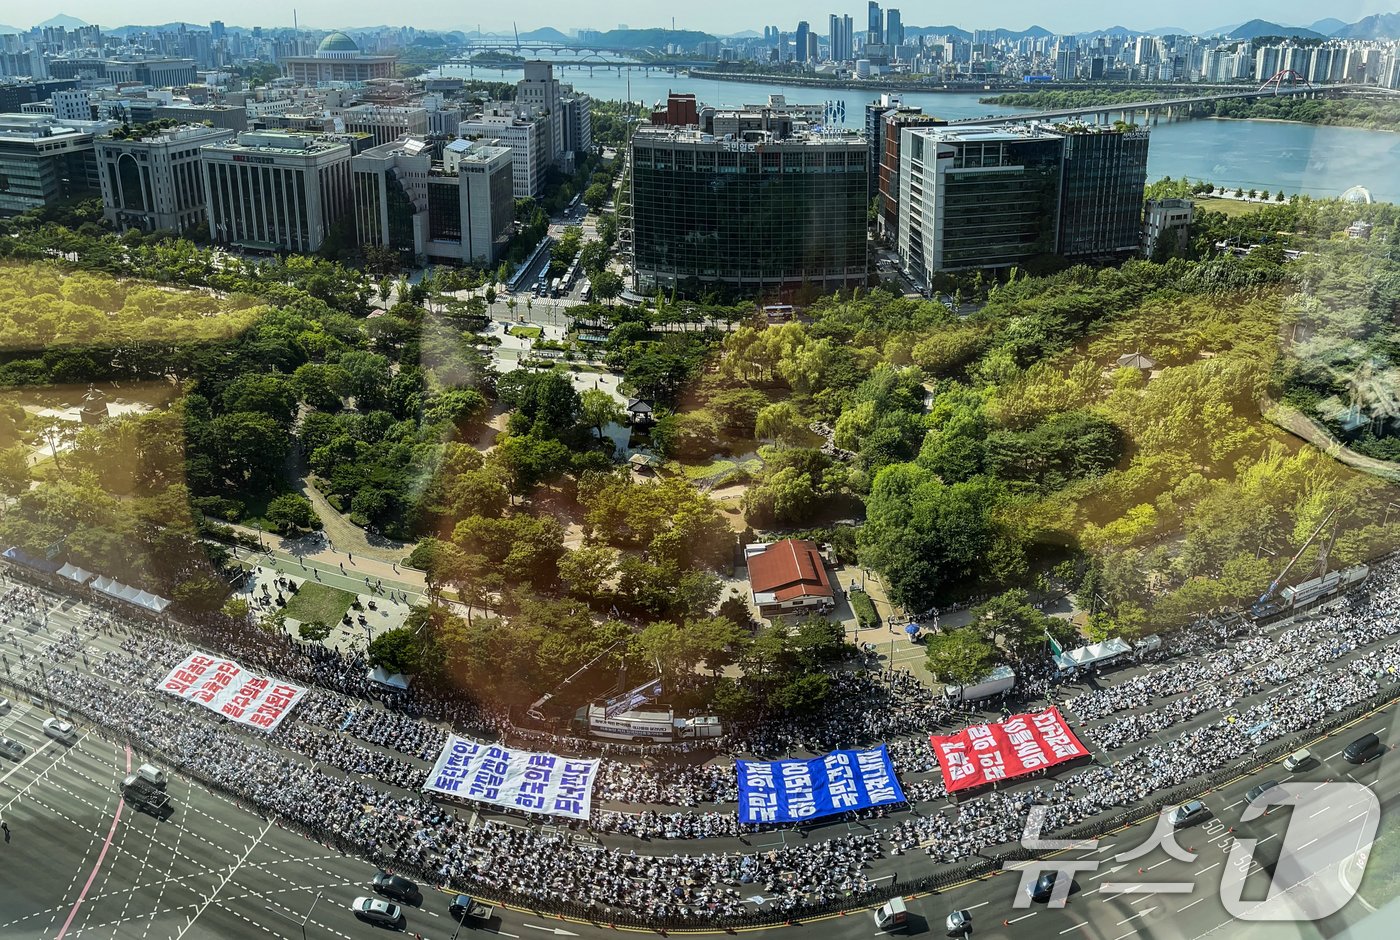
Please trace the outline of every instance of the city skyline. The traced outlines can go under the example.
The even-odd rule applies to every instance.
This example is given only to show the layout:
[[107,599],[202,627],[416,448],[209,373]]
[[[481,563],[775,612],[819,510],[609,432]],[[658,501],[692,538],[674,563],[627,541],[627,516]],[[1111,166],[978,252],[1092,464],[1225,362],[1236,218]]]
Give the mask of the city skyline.
[[[1201,33],[1258,18],[1290,26],[1307,26],[1325,17],[1351,22],[1373,14],[1397,12],[1392,0],[1353,0],[1326,6],[1296,0],[1268,3],[1259,0],[1222,6],[1203,0],[1184,0],[1152,22],[1138,22],[1146,13],[1134,11],[1125,16],[1119,7],[1078,0],[1048,8],[1031,0],[1008,0],[987,11],[946,11],[908,4],[887,4],[903,11],[906,27],[954,25],[964,29],[1023,29],[1035,25],[1057,32],[1073,33],[1118,26],[1145,31],[1174,27]],[[383,5],[353,0],[346,2],[302,2],[291,8],[273,0],[249,0],[230,12],[211,10],[208,17],[240,26],[290,26],[292,9],[300,26],[310,29],[353,28],[400,25],[432,30],[475,29],[466,13],[427,7],[405,22],[387,22]],[[779,0],[767,7],[762,19],[755,19],[752,8],[730,0],[722,0],[674,21],[676,28],[726,35],[761,30],[767,24],[793,29],[800,19],[813,23],[813,31],[823,35],[828,13],[848,13],[860,20],[865,8],[854,0],[838,0],[824,5],[805,0]],[[479,28],[487,32],[524,31],[548,26],[565,31],[581,28],[608,30],[624,24],[632,28],[670,28],[670,16],[658,17],[656,7],[634,0],[605,0],[589,7],[591,20],[578,23],[576,11],[539,0],[525,0],[513,6],[514,20],[480,18]],[[154,25],[191,20],[188,6],[171,0],[141,0],[123,5],[120,21],[112,20],[112,6],[97,0],[54,0],[29,8],[33,13],[21,19],[17,10],[5,14],[0,24],[25,29],[58,15],[72,16],[110,29],[126,25]]]

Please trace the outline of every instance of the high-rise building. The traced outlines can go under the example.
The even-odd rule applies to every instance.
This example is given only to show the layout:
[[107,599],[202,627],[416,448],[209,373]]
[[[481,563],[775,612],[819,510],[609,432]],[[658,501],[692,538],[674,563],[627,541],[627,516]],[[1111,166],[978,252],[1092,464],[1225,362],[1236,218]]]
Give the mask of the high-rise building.
[[517,83],[516,96],[517,111],[534,116],[543,124],[543,143],[546,162],[551,163],[559,159],[564,151],[563,118],[560,107],[560,84],[553,75],[552,64],[541,61],[529,61],[524,64],[524,77]]
[[797,63],[804,63],[808,61],[808,52],[810,29],[810,24],[806,20],[798,22],[794,39],[794,58]]
[[143,134],[137,128],[124,137],[102,137],[95,146],[105,217],[118,232],[133,229],[143,232],[166,231],[187,233],[207,220],[200,147],[234,139],[235,131],[208,127],[201,124],[155,129]]
[[995,127],[937,128],[905,127],[901,134],[898,251],[908,273],[926,282],[935,271],[1018,266],[1038,256],[1056,254],[1077,260],[1108,260],[1133,254],[1138,248],[1140,214],[1146,179],[1147,132],[1083,125],[1067,130],[1046,124],[1028,123]]
[[571,155],[591,152],[593,147],[591,118],[592,100],[590,96],[581,92],[576,92],[569,88],[560,102],[562,113],[563,139],[563,147],[565,154]]
[[333,136],[264,131],[242,133],[234,140],[202,147],[201,153],[208,224],[212,238],[220,243],[262,250],[284,250],[310,254],[319,249],[331,227],[351,209],[350,164],[352,146]]
[[806,285],[826,291],[865,283],[866,277],[866,147],[859,135],[821,136],[799,131],[785,138],[772,131],[749,130],[738,136],[709,135],[698,128],[642,126],[631,137],[631,190],[634,287],[640,292],[674,288],[690,295],[711,288],[743,294],[774,293]]
[[884,42],[883,25],[881,9],[876,0],[869,0],[868,4],[867,33],[867,43],[879,44]]
[[508,109],[496,108],[471,117],[460,125],[459,134],[463,137],[498,143],[509,148],[512,153],[514,194],[517,199],[533,197],[542,192],[545,172],[550,164],[545,148],[543,122],[522,116]]
[[0,216],[11,215],[72,199],[95,195],[99,192],[94,149],[94,134],[106,128],[106,124],[91,122],[64,122],[48,114],[0,114]]
[[884,145],[883,122],[886,114],[892,111],[898,111],[911,114],[922,114],[922,108],[904,105],[901,97],[897,94],[883,93],[877,99],[865,105],[864,129],[868,152],[868,165],[870,172],[867,190],[867,198],[874,198],[879,188],[879,173]]
[[880,208],[876,224],[882,236],[893,238],[897,233],[900,202],[900,150],[903,128],[915,126],[943,126],[946,121],[925,114],[918,108],[896,108],[883,113],[881,121],[882,150],[878,172],[878,185]]
[[419,256],[432,261],[459,263],[494,263],[507,240],[514,215],[514,204],[511,154],[508,148],[456,139],[443,147],[439,160],[431,143],[424,137],[410,137],[366,150],[351,159],[356,234],[359,244],[384,246],[407,256]]
[[904,31],[900,9],[891,8],[885,11],[885,24],[884,43],[892,48],[896,48],[904,43]]
[[339,110],[332,111],[332,117],[343,126],[343,132],[351,134],[368,134],[375,145],[387,144],[409,135],[420,136],[427,134],[429,122],[427,110],[421,107],[397,107],[365,104]]
[[829,47],[831,60],[837,62],[848,62],[854,60],[854,42],[853,21],[850,15],[829,14]]

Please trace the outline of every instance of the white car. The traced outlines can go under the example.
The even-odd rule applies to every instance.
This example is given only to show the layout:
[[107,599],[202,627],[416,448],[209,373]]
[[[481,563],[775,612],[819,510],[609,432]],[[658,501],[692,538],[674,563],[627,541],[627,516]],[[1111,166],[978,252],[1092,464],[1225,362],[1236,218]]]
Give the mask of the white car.
[[64,721],[52,716],[43,722],[43,730],[46,735],[65,744],[72,744],[76,742],[77,738],[76,730],[70,722]]
[[403,913],[398,905],[383,899],[367,897],[358,897],[351,903],[351,909],[357,918],[379,925],[388,926],[397,926],[403,919]]
[[12,704],[8,698],[0,697],[0,715],[4,715],[9,713],[12,707]]

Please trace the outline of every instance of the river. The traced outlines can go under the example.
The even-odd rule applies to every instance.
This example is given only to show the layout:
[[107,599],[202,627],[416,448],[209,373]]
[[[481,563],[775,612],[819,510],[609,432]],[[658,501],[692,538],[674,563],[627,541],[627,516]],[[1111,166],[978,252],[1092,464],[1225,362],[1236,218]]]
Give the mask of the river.
[[[1162,123],[1153,126],[1148,169],[1149,181],[1167,176],[1209,181],[1223,187],[1303,193],[1314,196],[1336,196],[1354,185],[1364,185],[1379,201],[1400,202],[1400,134],[1384,131],[1269,121],[1205,119]],[[862,128],[864,105],[876,92],[863,89],[822,89],[751,82],[700,80],[659,70],[611,70],[556,66],[557,77],[596,98],[613,100],[664,101],[669,91],[694,93],[701,102],[721,107],[764,102],[769,94],[782,94],[797,102],[844,101],[847,126]],[[904,92],[900,95],[907,104],[921,106],[927,113],[949,118],[975,117],[1018,110],[979,103],[977,93]],[[443,74],[497,81],[512,81],[520,70],[446,68]]]

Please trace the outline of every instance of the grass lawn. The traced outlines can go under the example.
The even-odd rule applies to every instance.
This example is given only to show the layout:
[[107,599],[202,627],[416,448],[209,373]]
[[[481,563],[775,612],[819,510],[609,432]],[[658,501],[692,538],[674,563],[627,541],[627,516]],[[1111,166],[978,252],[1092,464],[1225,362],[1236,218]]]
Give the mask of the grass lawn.
[[1207,198],[1195,200],[1197,206],[1204,211],[1220,212],[1231,218],[1256,213],[1266,205],[1283,205],[1275,202],[1266,203],[1252,202],[1230,199]]
[[762,470],[763,462],[755,457],[741,462],[731,458],[721,458],[706,464],[697,465],[673,464],[671,466],[678,468],[691,483],[709,483],[713,486],[718,486],[745,471],[751,476]]
[[534,339],[539,338],[542,334],[542,328],[537,326],[520,326],[512,326],[509,330],[510,335],[525,339]]
[[345,591],[312,582],[308,582],[302,585],[297,593],[289,599],[284,611],[287,617],[304,623],[319,620],[332,626],[340,622],[356,596]]

